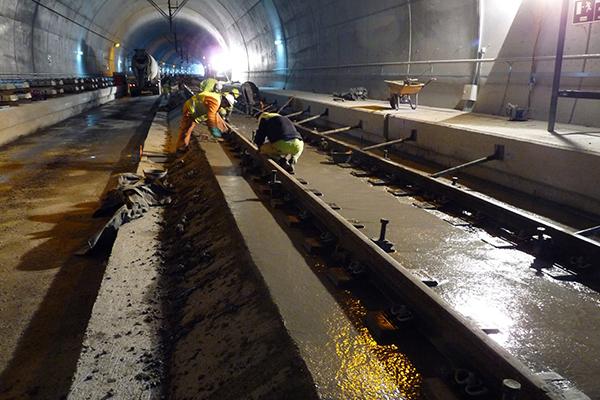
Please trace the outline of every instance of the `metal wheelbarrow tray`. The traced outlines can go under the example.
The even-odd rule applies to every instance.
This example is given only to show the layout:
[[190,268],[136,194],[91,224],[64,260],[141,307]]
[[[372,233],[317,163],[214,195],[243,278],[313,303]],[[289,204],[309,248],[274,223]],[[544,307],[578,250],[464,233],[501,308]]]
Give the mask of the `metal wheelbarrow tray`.
[[420,82],[416,79],[408,79],[401,81],[390,81],[386,80],[385,82],[388,86],[391,94],[389,101],[392,109],[399,110],[401,104],[409,104],[414,111],[418,105],[418,96],[420,91],[431,82],[435,80],[435,78],[433,78],[424,83]]

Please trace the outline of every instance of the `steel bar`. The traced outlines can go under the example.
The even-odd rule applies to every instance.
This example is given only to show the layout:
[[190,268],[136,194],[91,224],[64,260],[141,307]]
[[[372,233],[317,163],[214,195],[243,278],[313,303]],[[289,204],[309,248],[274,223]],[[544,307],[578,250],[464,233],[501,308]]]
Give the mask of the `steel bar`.
[[559,94],[563,60],[566,34],[569,0],[563,0],[558,36],[556,56],[555,62],[553,82],[551,94],[551,100],[549,112],[548,127],[549,132],[554,133],[556,123]]
[[147,2],[153,6],[162,16],[168,20],[170,19],[168,14],[163,10],[152,0],[147,0]]
[[303,120],[295,122],[293,123],[297,125],[302,125],[309,122],[313,121],[328,115],[328,109],[326,109],[323,113],[318,115],[312,116]]
[[186,5],[189,1],[190,0],[183,0],[175,10],[172,15],[172,18],[176,18],[175,17]]
[[287,191],[324,227],[338,239],[338,244],[351,253],[354,258],[370,268],[373,273],[369,275],[384,293],[396,300],[400,299],[412,309],[418,320],[416,324],[422,333],[433,338],[432,342],[445,354],[461,365],[466,365],[479,371],[496,391],[500,391],[502,381],[507,378],[514,379],[522,385],[524,398],[535,400],[560,399],[560,394],[552,392],[543,381],[486,335],[481,329],[454,310],[440,297],[414,276],[397,261],[379,247],[339,214],[331,210],[325,202],[302,185],[275,162],[264,157],[252,143],[232,127],[232,139],[242,147],[267,171],[276,171],[283,188]]
[[576,232],[577,235],[588,236],[593,235],[597,233],[600,233],[600,225],[598,226],[597,226],[583,230]]
[[306,113],[307,111],[308,110],[304,110],[300,111],[284,115],[286,117],[290,118],[294,117],[299,116]]
[[503,152],[496,151],[494,154],[472,161],[450,168],[444,170],[430,175],[433,178],[437,178],[448,174],[454,172],[470,167],[482,164],[490,161],[501,160],[503,157]]
[[592,91],[572,90],[560,90],[558,94],[559,97],[571,98],[588,99],[596,99],[596,100],[600,99],[600,91]]
[[410,141],[415,141],[416,137],[412,134],[411,136],[378,144],[369,146],[362,148],[363,151],[370,151],[395,145],[404,143]]
[[345,132],[349,131],[353,129],[356,129],[360,127],[360,125],[355,125],[357,126],[349,126],[323,131],[317,132],[322,135],[327,135],[332,134]]
[[536,232],[537,228],[544,227],[548,235],[552,237],[552,246],[562,259],[568,259],[572,256],[584,256],[594,268],[600,268],[600,243],[567,230],[560,226],[526,212],[520,209],[470,190],[433,178],[426,173],[406,166],[365,151],[358,147],[329,136],[321,135],[304,126],[296,126],[309,138],[317,140],[325,140],[334,148],[352,151],[354,160],[361,160],[377,168],[384,173],[391,174],[424,190],[444,197],[455,202],[465,209],[477,211],[496,221],[504,227],[516,232]]
[[289,98],[283,106],[279,108],[277,112],[280,113],[291,104],[291,102],[296,98],[292,96],[292,97]]

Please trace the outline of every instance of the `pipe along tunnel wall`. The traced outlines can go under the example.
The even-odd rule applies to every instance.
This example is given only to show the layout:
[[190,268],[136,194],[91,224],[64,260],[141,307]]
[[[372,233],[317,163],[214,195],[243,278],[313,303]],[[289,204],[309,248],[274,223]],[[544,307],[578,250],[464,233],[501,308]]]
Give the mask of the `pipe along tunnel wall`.
[[[476,82],[480,85],[476,111],[491,114],[503,114],[508,102],[530,106],[535,119],[546,119],[553,68],[553,60],[535,58],[554,55],[561,0],[479,0],[375,1],[348,0],[291,2],[286,0],[262,0],[258,2],[190,0],[177,15],[178,36],[192,62],[199,62],[220,47],[231,60],[233,79],[251,79],[264,86],[323,92],[342,91],[354,86],[367,86],[373,98],[385,99],[388,95],[383,79],[402,79],[408,76],[439,77],[421,96],[422,104],[451,108],[461,103],[463,85]],[[16,0],[0,2],[0,23],[3,39],[0,43],[0,74],[55,73],[80,75],[126,71],[129,56],[134,48],[146,48],[167,66],[180,64],[182,59],[166,36],[170,35],[168,23],[150,3],[144,0],[61,0]],[[564,88],[599,89],[598,58],[579,58],[564,62],[563,83]],[[591,55],[600,53],[600,24],[568,25],[566,54]],[[559,121],[600,127],[598,103],[591,100],[561,99],[559,110]],[[496,61],[483,63],[479,77],[473,62],[455,62],[482,58]]]

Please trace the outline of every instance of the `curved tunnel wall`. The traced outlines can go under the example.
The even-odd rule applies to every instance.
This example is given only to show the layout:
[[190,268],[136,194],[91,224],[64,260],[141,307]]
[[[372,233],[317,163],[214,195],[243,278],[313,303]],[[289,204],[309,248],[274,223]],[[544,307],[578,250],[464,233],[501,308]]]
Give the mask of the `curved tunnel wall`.
[[[208,33],[212,38],[199,47],[215,43],[227,47],[234,58],[234,77],[241,79],[252,79],[263,85],[325,92],[342,91],[350,87],[366,86],[375,99],[388,97],[383,79],[401,79],[406,76],[435,76],[439,79],[422,93],[421,102],[432,106],[455,107],[460,101],[463,86],[474,79],[474,64],[379,65],[390,62],[467,59],[477,58],[482,20],[481,45],[486,48],[485,58],[528,58],[554,54],[561,0],[380,0],[373,2],[346,0],[292,2],[285,0],[191,0],[177,18],[182,28],[180,36],[197,42]],[[157,58],[169,63],[176,62],[178,57],[165,41],[165,31],[158,32],[154,27],[166,22],[146,0],[5,0],[0,2],[0,24],[3,39],[0,45],[1,73],[51,72],[64,74],[95,73],[111,73],[133,48],[143,46],[157,49]],[[507,102],[531,106],[535,118],[546,119],[553,66],[553,61],[502,63],[483,64],[476,111],[501,115]],[[600,60],[565,61],[563,87],[597,89],[600,84]],[[600,53],[600,23],[575,26],[569,24],[566,54]],[[559,114],[561,121],[600,126],[599,102],[561,100]],[[113,42],[123,42],[123,48],[114,49]],[[202,34],[193,31],[194,26],[203,28]],[[165,10],[167,1],[159,1]]]

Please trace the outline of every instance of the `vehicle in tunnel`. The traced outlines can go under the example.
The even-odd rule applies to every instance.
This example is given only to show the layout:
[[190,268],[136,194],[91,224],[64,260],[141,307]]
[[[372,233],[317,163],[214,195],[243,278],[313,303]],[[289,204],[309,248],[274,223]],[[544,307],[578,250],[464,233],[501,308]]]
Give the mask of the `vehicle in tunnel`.
[[135,52],[132,58],[131,65],[134,80],[130,84],[130,92],[132,96],[138,96],[146,92],[150,92],[155,95],[160,94],[160,72],[158,64],[154,57],[147,52],[146,49],[135,49]]

